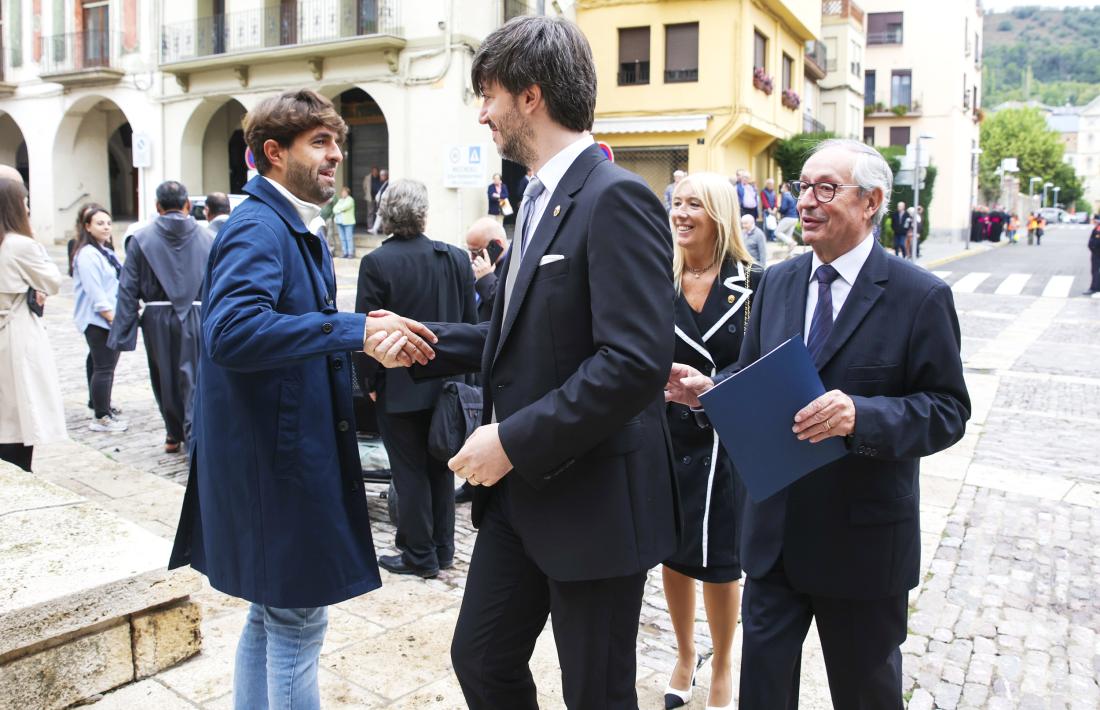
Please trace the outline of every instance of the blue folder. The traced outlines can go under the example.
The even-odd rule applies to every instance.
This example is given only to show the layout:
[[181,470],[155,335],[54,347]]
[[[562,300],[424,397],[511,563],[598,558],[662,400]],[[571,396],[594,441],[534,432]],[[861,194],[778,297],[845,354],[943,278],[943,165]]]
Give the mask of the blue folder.
[[841,437],[832,437],[816,444],[799,440],[792,431],[795,413],[826,392],[812,359],[800,337],[790,339],[752,364],[700,396],[705,411],[753,500],[757,502],[763,501],[812,471],[836,460],[848,453]]

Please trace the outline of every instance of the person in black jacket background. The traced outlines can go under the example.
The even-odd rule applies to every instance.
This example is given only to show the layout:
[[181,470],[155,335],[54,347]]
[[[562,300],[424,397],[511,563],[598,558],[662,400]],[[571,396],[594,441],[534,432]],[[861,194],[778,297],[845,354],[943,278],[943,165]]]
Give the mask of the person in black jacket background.
[[[405,369],[380,370],[374,360],[363,359],[359,370],[363,387],[376,400],[379,428],[389,456],[398,498],[398,520],[396,542],[399,554],[379,557],[379,565],[395,574],[414,574],[428,579],[454,564],[454,513],[453,476],[444,463],[428,455],[427,442],[432,413],[444,381],[438,380],[415,384]],[[428,207],[427,188],[418,181],[403,179],[390,184],[379,212],[384,232],[393,235],[361,260],[355,311],[365,313],[381,309],[391,310],[413,318],[469,323],[477,323],[473,273],[468,255],[458,247],[431,240],[424,233]]]
[[1088,242],[1088,248],[1090,252],[1090,269],[1091,277],[1089,290],[1085,293],[1089,295],[1100,293],[1100,214],[1094,214],[1093,219],[1094,227],[1090,235]]
[[508,247],[506,232],[500,222],[491,217],[482,217],[471,224],[466,235],[466,242],[474,270],[478,322],[488,321],[491,317],[499,276],[504,264],[503,257]]

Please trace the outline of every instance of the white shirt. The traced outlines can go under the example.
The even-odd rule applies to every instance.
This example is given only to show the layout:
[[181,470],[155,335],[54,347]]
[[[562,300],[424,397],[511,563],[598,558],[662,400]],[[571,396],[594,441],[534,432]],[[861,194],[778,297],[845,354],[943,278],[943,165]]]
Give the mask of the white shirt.
[[535,201],[531,218],[530,224],[527,228],[528,240],[532,238],[556,188],[572,164],[587,147],[593,144],[594,138],[587,132],[583,136],[557,153],[535,174],[545,188]]
[[[875,245],[875,239],[869,233],[860,243],[848,252],[832,261],[831,265],[840,275],[830,285],[833,311],[833,322],[835,323],[857,277]],[[804,342],[808,339],[812,320],[818,299],[818,286],[815,276],[817,270],[823,263],[814,251],[812,258],[804,321]]]
[[276,181],[264,176],[267,181],[272,184],[281,195],[287,199],[298,214],[303,224],[311,233],[316,234],[318,228],[325,223],[321,219],[315,226],[314,222],[319,219],[321,210],[320,206],[301,200],[294,195],[285,187]]

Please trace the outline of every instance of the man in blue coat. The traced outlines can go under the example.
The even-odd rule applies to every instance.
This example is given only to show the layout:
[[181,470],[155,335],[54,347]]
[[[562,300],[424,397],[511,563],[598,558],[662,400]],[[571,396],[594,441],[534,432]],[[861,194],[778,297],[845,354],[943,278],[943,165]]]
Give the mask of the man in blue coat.
[[234,705],[244,709],[270,707],[318,708],[317,665],[327,621],[326,606],[380,587],[356,442],[348,352],[379,347],[425,364],[432,350],[395,315],[337,313],[333,261],[325,243],[312,228],[323,203],[332,198],[346,125],[326,98],[304,89],[264,100],[245,117],[245,137],[261,173],[243,188],[250,197],[234,212],[213,245],[206,271],[202,312],[203,341],[194,406],[192,465],[170,567],[188,565],[208,575],[212,587],[252,603],[236,656]]

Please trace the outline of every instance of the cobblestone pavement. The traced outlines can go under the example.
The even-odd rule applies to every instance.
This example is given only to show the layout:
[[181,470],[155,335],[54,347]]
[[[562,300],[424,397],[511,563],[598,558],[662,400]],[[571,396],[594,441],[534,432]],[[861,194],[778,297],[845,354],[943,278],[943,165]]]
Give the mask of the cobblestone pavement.
[[[922,584],[911,595],[910,636],[904,647],[904,687],[910,708],[1100,708],[1100,601],[1100,467],[1096,462],[1100,393],[1100,301],[976,292],[957,294],[974,415],[966,437],[952,449],[925,460],[922,470]],[[383,589],[333,607],[322,660],[321,681],[325,708],[461,708],[465,706],[449,665],[448,649],[474,539],[467,506],[460,506],[456,523],[456,566],[435,580],[421,581],[383,575]],[[185,457],[162,454],[163,428],[149,389],[143,350],[123,355],[116,374],[115,401],[131,424],[126,434],[89,433],[83,361],[87,349],[70,322],[71,298],[68,292],[47,303],[47,321],[59,368],[73,443],[41,450],[36,459],[38,473],[101,503],[163,537],[173,536],[186,477]],[[208,588],[202,593],[204,649],[200,656],[151,678],[106,695],[96,705],[100,708],[230,708],[233,651],[243,622],[243,604]],[[639,639],[638,685],[641,708],[662,708],[661,693],[675,653],[657,570],[647,584]],[[552,635],[547,628],[531,662],[545,708],[563,707]],[[804,657],[801,708],[830,708],[820,651],[812,630]],[[380,552],[392,550],[393,533],[378,486],[368,486],[375,539]],[[337,263],[341,309],[349,309],[354,295],[357,261]],[[958,278],[971,264],[992,272],[1007,248],[950,263]],[[695,628],[699,650],[709,656],[709,637],[701,608]],[[695,708],[705,701],[710,667],[701,670]],[[1046,239],[1044,258],[1056,260],[1057,240]],[[1075,268],[1080,257],[1066,245],[1064,259]]]

